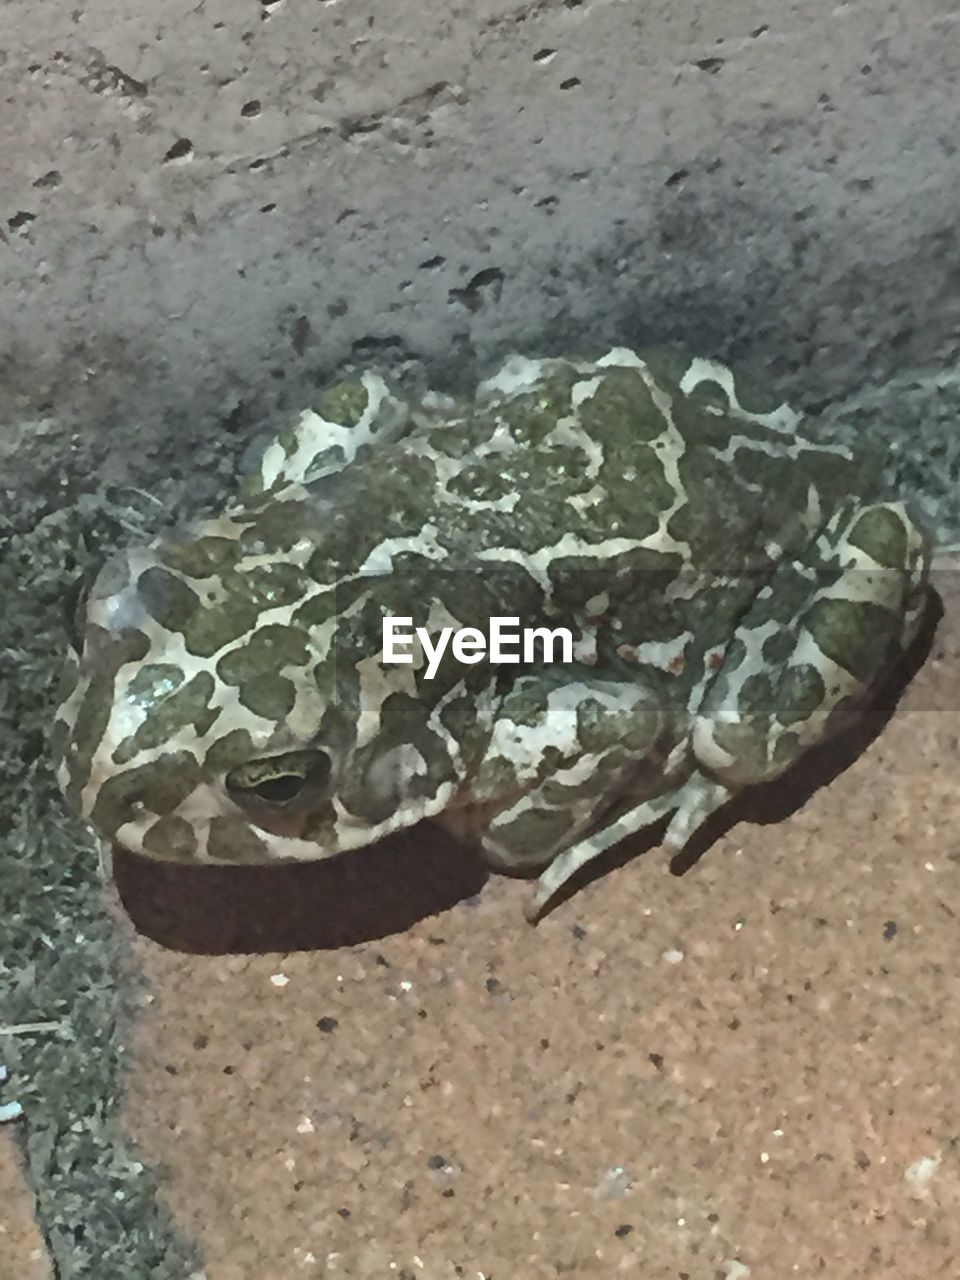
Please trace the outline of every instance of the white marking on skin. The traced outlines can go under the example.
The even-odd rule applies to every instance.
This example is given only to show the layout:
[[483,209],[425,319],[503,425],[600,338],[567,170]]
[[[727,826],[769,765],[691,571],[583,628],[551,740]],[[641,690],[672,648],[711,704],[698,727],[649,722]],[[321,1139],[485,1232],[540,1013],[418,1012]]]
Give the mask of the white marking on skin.
[[707,587],[718,585],[718,575],[713,572],[705,572],[686,565],[678,571],[675,578],[668,584],[664,593],[664,599],[669,603],[694,599]]
[[655,407],[660,413],[666,425],[665,430],[648,444],[656,453],[663,469],[665,479],[675,495],[672,505],[658,513],[658,530],[643,541],[643,547],[660,551],[679,553],[685,561],[691,561],[692,555],[689,543],[677,540],[667,532],[667,525],[677,511],[685,505],[688,498],[679,470],[679,463],[686,450],[686,443],[673,418],[671,397],[655,381],[647,365],[634,356],[634,360]]
[[743,419],[772,429],[785,434],[794,434],[802,420],[802,416],[785,402],[775,410],[765,413],[753,413],[740,406],[733,372],[718,361],[694,357],[678,384],[681,391],[688,396],[703,382],[713,382],[720,386],[727,398],[732,412]]
[[[579,409],[588,399],[592,398],[603,383],[602,377],[593,377],[574,384],[571,391],[571,406],[573,410]],[[577,422],[576,418],[571,419],[567,418],[559,421],[558,426],[563,422]]]
[[812,634],[802,627],[789,660],[790,667],[810,665],[819,672],[828,694],[803,723],[802,728],[811,722],[820,723],[831,709],[831,693],[835,697],[841,694],[856,694],[863,688],[862,683],[849,670],[826,655],[817,644]]
[[683,668],[686,648],[693,639],[693,631],[687,630],[665,641],[648,641],[635,645],[619,645],[617,652],[640,665],[653,667],[672,675]]
[[486,549],[479,552],[477,558],[483,561],[500,561],[519,564],[535,573],[546,574],[556,558],[579,556],[601,562],[627,551],[638,548],[646,544],[634,538],[611,538],[598,542],[589,542],[568,531],[552,544],[531,552],[515,548],[502,546]]
[[538,383],[542,376],[546,362],[542,360],[532,360],[518,354],[509,355],[499,370],[490,377],[479,384],[476,393],[478,400],[499,394],[511,396],[530,389]]
[[582,633],[575,641],[571,660],[591,666],[597,663],[597,627],[584,626]]
[[[455,684],[440,698],[431,711],[427,722],[429,729],[443,741],[448,756],[458,776],[463,773],[463,745],[445,725],[442,718],[443,713],[449,704],[462,697],[466,686],[462,680]],[[481,733],[492,726],[495,709],[495,701],[491,690],[487,688],[479,692],[473,710],[474,729]]]
[[473,458],[517,452],[520,446],[507,425],[502,418],[497,417],[495,429],[486,440],[480,442],[469,457]]
[[[584,431],[576,417],[568,416],[558,420],[554,428],[545,439],[544,443],[552,445],[567,445],[584,454],[586,458],[586,466],[584,470],[584,479],[595,480],[604,461],[603,447]],[[574,388],[574,393],[582,386],[591,384],[577,383]],[[594,380],[598,385],[600,380]]]
[[571,508],[580,513],[599,502],[605,500],[608,496],[608,491],[599,485],[595,485],[589,490],[582,493],[578,492],[567,496],[565,500]]
[[[367,404],[358,423],[351,427],[327,420],[313,410],[304,410],[294,429],[295,447],[289,456],[278,439],[264,451],[260,466],[260,474],[264,489],[271,489],[280,482],[287,484],[303,484],[307,479],[314,480],[332,471],[338,471],[353,461],[359,449],[375,440],[395,436],[406,417],[407,407],[392,397],[386,384],[379,375],[366,372],[359,378],[367,392]],[[314,467],[317,457],[331,448],[339,450],[339,456],[330,464]],[[392,418],[374,425],[385,403]]]
[[379,654],[361,660],[355,665],[359,680],[359,716],[357,728],[357,748],[364,746],[376,736],[380,727],[380,713],[384,700],[397,691],[415,698],[417,694],[416,680],[413,666],[402,666],[386,670],[381,664]]
[[434,598],[430,603],[430,609],[426,623],[427,628],[431,631],[448,627],[456,629],[463,625],[462,621],[451,613],[444,602]]
[[435,540],[438,532],[436,525],[427,522],[419,535],[393,537],[385,540],[372,549],[365,560],[350,576],[389,574],[394,571],[393,560],[394,556],[406,552],[413,552],[432,560],[444,560],[448,552]]
[[612,349],[596,361],[597,366],[602,368],[611,367],[628,367],[646,371],[648,367],[647,363],[640,358],[634,351],[623,347],[617,347]]
[[365,783],[370,796],[376,801],[388,800],[395,795],[397,778],[407,783],[414,778],[427,776],[428,766],[421,752],[411,743],[399,743],[378,756],[365,774]]

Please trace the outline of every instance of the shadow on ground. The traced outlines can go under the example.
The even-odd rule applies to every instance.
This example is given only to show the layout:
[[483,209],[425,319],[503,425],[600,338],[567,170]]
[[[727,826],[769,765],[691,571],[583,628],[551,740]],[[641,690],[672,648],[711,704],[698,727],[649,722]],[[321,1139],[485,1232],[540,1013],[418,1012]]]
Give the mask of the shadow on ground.
[[[167,948],[197,954],[267,953],[338,948],[389,936],[479,893],[489,875],[478,856],[428,822],[373,845],[323,862],[259,867],[190,867],[152,862],[119,849],[115,851],[114,873],[120,897],[136,929]],[[806,755],[791,771],[774,781],[744,792],[707,822],[670,865],[677,876],[689,871],[715,841],[741,820],[763,825],[782,822],[848,767],[882,731],[907,686],[928,657],[943,610],[939,596],[934,596],[919,637],[854,727]],[[580,872],[551,903],[551,910],[588,884],[658,845],[666,823],[662,822],[639,838],[626,840]]]

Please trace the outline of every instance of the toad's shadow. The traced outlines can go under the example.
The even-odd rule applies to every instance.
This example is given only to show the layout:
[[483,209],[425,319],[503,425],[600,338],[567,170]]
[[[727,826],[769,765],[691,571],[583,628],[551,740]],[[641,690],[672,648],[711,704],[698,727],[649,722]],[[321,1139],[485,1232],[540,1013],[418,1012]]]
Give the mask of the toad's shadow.
[[137,930],[168,948],[202,954],[285,952],[343,947],[404,931],[413,924],[478,893],[489,875],[478,856],[431,824],[422,822],[418,827],[381,840],[378,844],[315,863],[290,863],[267,867],[185,866],[153,862],[118,849],[114,855],[114,874],[121,899]]
[[[318,863],[285,864],[272,867],[192,867],[155,863],[117,849],[113,870],[121,899],[137,930],[170,949],[199,954],[263,953],[338,948],[391,935],[477,894],[489,875],[477,855],[428,822],[372,846]],[[685,874],[720,836],[740,820],[763,824],[781,822],[852,763],[883,729],[908,684],[927,658],[943,608],[935,595],[918,639],[855,726],[832,741],[809,752],[795,767],[774,782],[748,790],[712,817],[670,865],[674,874]],[[549,905],[551,910],[585,885],[660,843],[665,822],[640,837],[628,839],[582,870]]]

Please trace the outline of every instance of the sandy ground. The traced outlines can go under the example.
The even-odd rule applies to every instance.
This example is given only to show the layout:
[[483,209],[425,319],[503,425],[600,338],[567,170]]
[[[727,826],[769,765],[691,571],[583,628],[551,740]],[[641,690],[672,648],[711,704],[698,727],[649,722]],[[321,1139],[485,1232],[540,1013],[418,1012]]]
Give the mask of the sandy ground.
[[25,1181],[22,1163],[12,1136],[0,1133],[0,1280],[50,1280],[52,1274],[43,1243],[32,1217],[33,1197]]
[[126,1124],[165,1173],[165,1195],[180,1231],[201,1243],[207,1280],[291,1280],[305,1276],[411,1280],[515,1280],[632,1275],[668,1280],[782,1280],[786,1277],[954,1277],[960,1273],[960,1108],[954,1054],[960,1031],[960,842],[955,835],[960,718],[960,592],[948,574],[939,584],[946,610],[922,668],[885,724],[881,713],[852,743],[810,764],[802,777],[740,808],[697,858],[673,869],[657,848],[612,868],[531,929],[520,917],[527,884],[482,876],[471,860],[425,831],[338,864],[259,873],[206,870],[203,874],[118,860],[117,877],[148,986],[132,1049]]

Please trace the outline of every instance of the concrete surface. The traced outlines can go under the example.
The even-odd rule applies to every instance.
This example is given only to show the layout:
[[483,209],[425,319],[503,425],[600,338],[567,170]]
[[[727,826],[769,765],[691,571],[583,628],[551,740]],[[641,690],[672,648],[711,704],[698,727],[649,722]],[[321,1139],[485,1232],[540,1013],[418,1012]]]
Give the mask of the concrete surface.
[[0,1133],[0,1277],[4,1280],[52,1280],[52,1271],[40,1234],[32,1219],[33,1197],[25,1179],[23,1166],[11,1135]]
[[804,396],[823,399],[904,366],[948,363],[956,354],[960,324],[957,227],[960,19],[952,0],[795,3],[598,0],[423,0],[405,5],[367,0],[101,0],[75,7],[6,0],[0,18],[5,102],[0,117],[3,432],[0,465],[8,487],[49,489],[52,473],[72,492],[99,477],[140,480],[190,473],[309,397],[311,387],[346,361],[414,362],[439,380],[468,381],[503,350],[680,336],[709,352],[761,358]]

